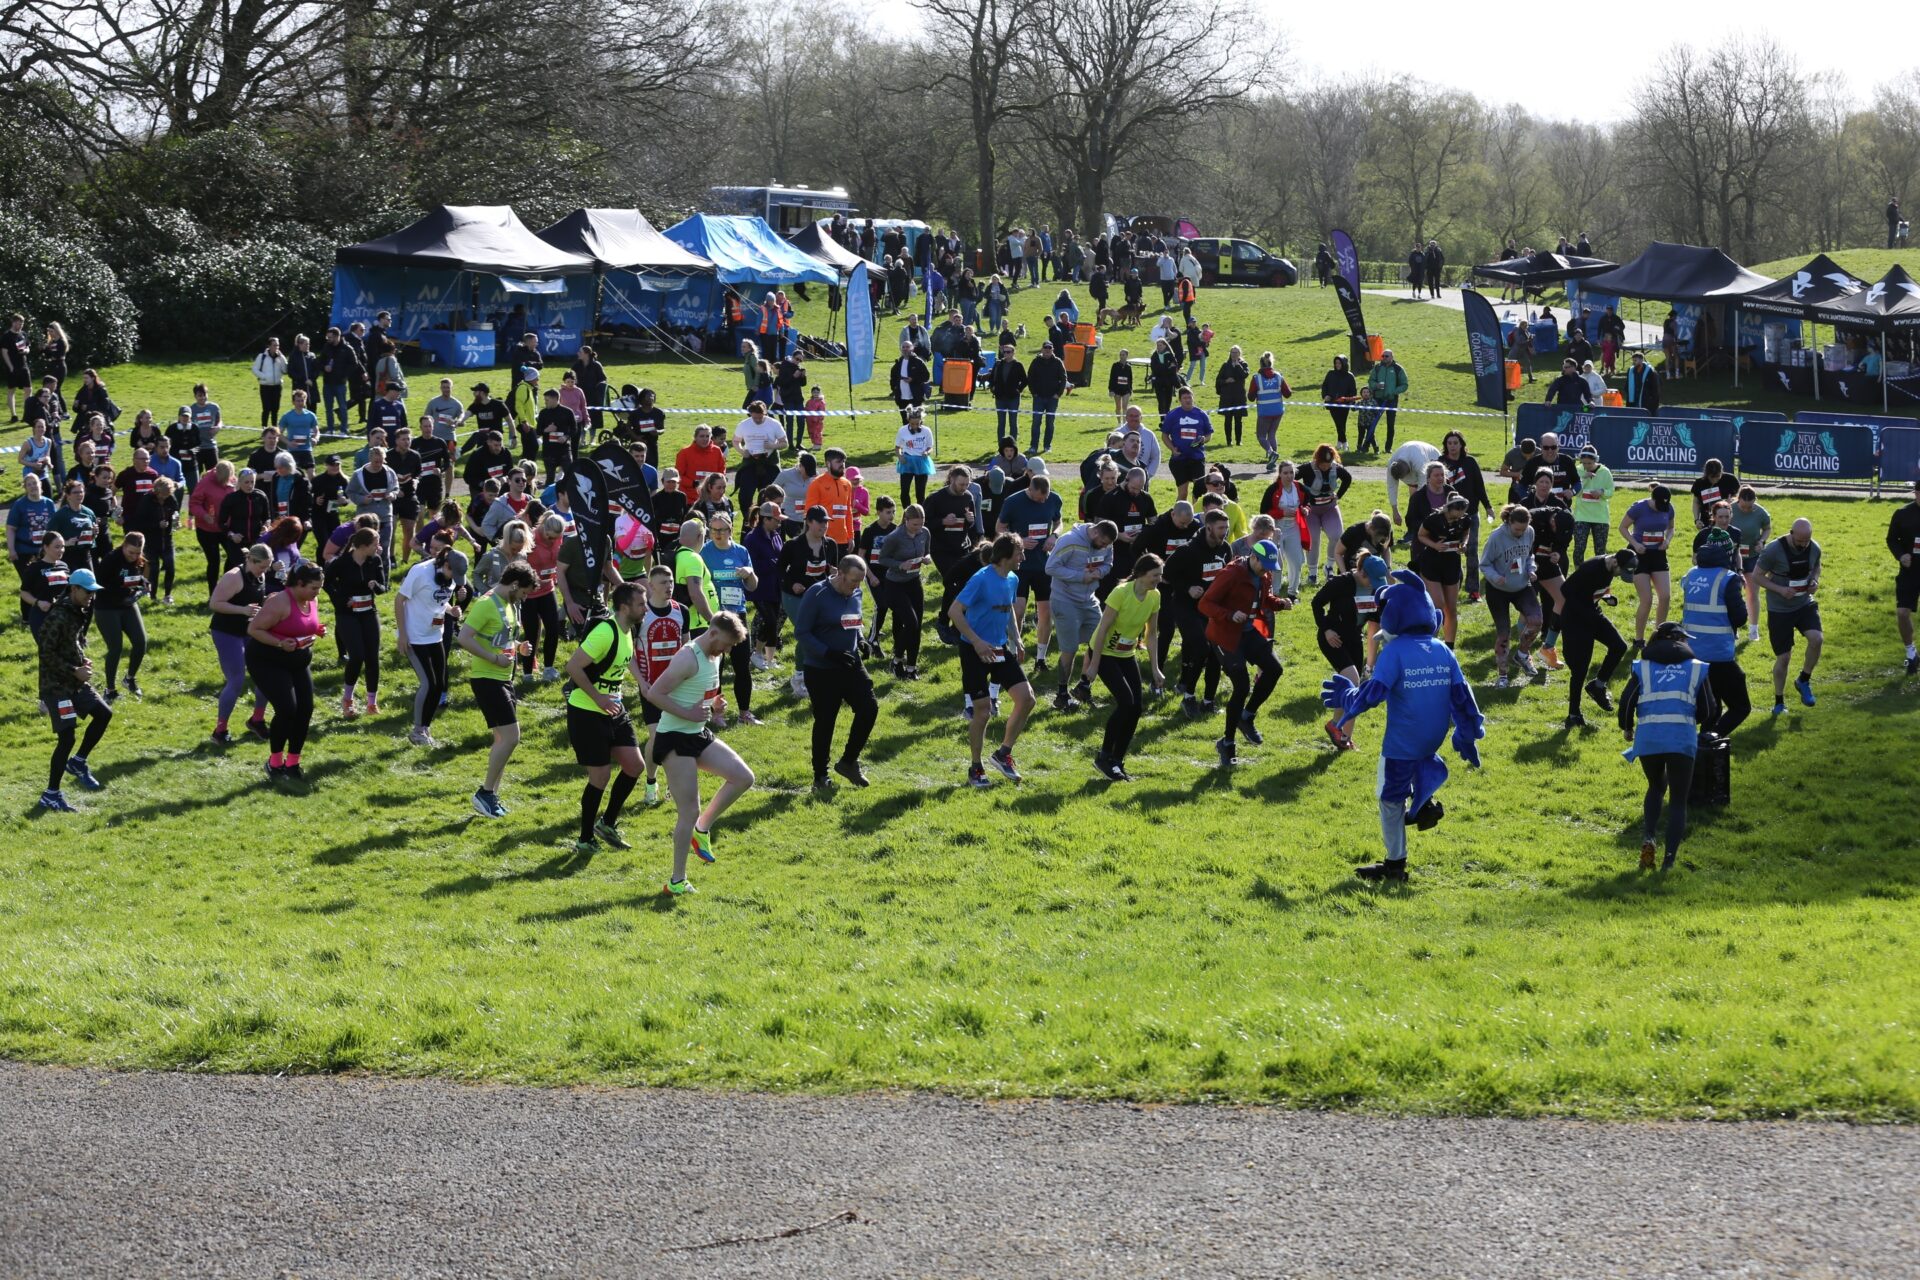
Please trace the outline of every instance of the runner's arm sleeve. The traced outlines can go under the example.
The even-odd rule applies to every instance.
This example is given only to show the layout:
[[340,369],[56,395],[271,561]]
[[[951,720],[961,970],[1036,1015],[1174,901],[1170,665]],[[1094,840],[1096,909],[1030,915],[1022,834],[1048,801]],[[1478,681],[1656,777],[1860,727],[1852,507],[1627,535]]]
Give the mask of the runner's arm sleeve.
[[1638,671],[1631,671],[1620,695],[1616,713],[1616,719],[1621,730],[1630,736],[1633,731],[1641,689]]

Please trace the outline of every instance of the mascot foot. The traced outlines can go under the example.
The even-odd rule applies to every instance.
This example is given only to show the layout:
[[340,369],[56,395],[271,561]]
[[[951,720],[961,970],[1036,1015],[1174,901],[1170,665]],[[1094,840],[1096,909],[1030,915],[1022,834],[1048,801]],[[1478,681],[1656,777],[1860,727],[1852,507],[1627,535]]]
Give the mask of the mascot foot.
[[1355,872],[1358,877],[1371,881],[1405,881],[1409,878],[1405,859],[1382,861],[1357,867]]
[[1417,830],[1426,831],[1433,829],[1445,816],[1444,808],[1438,798],[1429,800],[1413,817]]

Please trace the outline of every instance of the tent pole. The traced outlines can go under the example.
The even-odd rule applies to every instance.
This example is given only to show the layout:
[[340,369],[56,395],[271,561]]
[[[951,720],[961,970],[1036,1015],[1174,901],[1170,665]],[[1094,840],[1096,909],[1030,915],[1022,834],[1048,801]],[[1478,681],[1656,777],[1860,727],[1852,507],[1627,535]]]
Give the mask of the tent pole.
[[1732,309],[1734,336],[1733,344],[1734,376],[1733,384],[1736,389],[1740,386],[1739,345],[1739,326],[1741,310],[1736,303]]
[[1818,402],[1821,398],[1820,383],[1820,356],[1817,340],[1817,327],[1811,319],[1808,322],[1808,335],[1811,347],[1810,356],[1810,362],[1812,370],[1814,397]]
[[1889,384],[1890,380],[1886,364],[1887,357],[1886,348],[1886,333],[1883,328],[1880,335],[1880,341],[1882,360],[1880,375],[1883,393],[1883,415],[1889,412]]

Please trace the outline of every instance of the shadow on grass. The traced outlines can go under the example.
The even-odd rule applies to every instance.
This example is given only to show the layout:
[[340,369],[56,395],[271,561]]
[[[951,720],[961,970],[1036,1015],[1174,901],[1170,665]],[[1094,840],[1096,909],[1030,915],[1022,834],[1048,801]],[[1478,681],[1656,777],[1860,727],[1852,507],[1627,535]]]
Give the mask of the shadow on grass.
[[634,895],[627,898],[578,903],[548,911],[525,913],[516,922],[523,924],[563,924],[599,916],[621,909],[643,909],[655,912],[670,912],[676,908],[676,899],[667,893],[656,891],[651,893]]
[[[469,895],[508,885],[569,878],[587,869],[598,852],[597,848],[578,853],[570,846],[545,861],[525,870],[497,875],[473,873],[430,886],[422,891],[422,897],[429,899]],[[487,855],[496,855],[507,848],[543,842],[571,830],[568,823],[555,823],[532,833],[509,833],[496,842]]]

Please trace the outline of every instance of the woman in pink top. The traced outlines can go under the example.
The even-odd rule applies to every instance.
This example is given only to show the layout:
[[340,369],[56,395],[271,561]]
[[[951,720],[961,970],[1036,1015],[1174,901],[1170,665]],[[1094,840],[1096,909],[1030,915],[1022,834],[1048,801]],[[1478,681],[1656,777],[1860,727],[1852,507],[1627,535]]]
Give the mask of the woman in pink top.
[[586,440],[589,426],[589,405],[584,390],[579,386],[576,372],[569,370],[563,375],[562,384],[558,392],[560,403],[572,412],[578,425],[579,439]]
[[224,500],[236,491],[233,463],[223,460],[200,478],[189,496],[188,510],[197,539],[205,557],[209,594],[214,589],[226,567],[225,545],[218,513]]
[[246,666],[257,690],[265,694],[274,711],[268,727],[271,752],[267,766],[268,778],[301,780],[300,756],[311,722],[314,704],[311,664],[313,643],[327,631],[318,614],[317,601],[323,578],[321,567],[303,561],[290,572],[286,589],[267,598],[248,624]]

